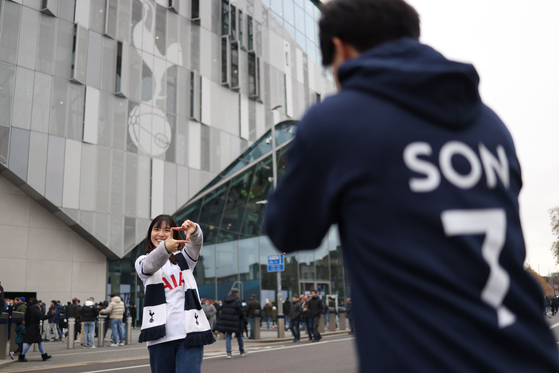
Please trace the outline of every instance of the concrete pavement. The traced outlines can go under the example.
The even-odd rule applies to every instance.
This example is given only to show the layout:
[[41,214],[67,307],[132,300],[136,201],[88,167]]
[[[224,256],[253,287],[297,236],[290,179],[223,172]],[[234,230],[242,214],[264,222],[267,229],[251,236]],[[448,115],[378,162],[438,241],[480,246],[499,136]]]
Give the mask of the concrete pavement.
[[[129,345],[114,347],[109,347],[111,342],[105,342],[105,347],[89,348],[83,348],[78,343],[74,343],[75,349],[67,349],[67,342],[44,342],[43,345],[46,352],[54,357],[45,362],[42,361],[40,352],[33,352],[33,347],[26,355],[28,363],[18,363],[16,355],[14,361],[10,359],[8,353],[8,359],[4,360],[0,360],[0,371],[5,371],[46,367],[65,366],[76,364],[133,359],[145,358],[148,363],[149,353],[145,343],[138,343],[140,328],[132,329],[132,343]],[[285,338],[277,338],[277,329],[269,329],[263,328],[261,331],[261,340],[254,340],[243,338],[245,346],[256,345],[270,343],[291,341],[293,338],[290,331],[285,332]],[[218,342],[205,347],[204,355],[213,355],[222,352],[225,357],[225,338],[216,340]],[[340,334],[348,334],[347,330],[338,331],[334,332],[328,332],[320,333],[324,336]],[[301,339],[304,343],[308,338],[306,334],[301,329]],[[237,350],[237,345],[236,338],[233,338],[232,347],[234,351]],[[109,338],[111,334],[109,330],[107,337]],[[95,345],[97,345],[97,338],[95,338]]]

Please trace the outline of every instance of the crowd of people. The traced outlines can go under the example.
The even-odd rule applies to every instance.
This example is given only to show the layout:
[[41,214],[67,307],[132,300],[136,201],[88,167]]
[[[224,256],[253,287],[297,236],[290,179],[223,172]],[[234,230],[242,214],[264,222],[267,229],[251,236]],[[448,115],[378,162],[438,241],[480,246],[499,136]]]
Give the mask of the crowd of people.
[[[261,328],[265,324],[267,329],[276,329],[278,311],[274,300],[267,300],[263,307],[257,299],[256,294],[252,294],[249,302],[239,299],[239,290],[234,287],[223,301],[205,298],[201,299],[203,310],[215,335],[223,332],[226,336],[226,342],[227,358],[231,358],[231,339],[234,332],[238,342],[240,356],[247,356],[244,350],[243,335],[248,339],[254,339],[254,323],[259,321]],[[283,301],[282,308],[285,321],[285,330],[291,330],[293,337],[293,343],[300,342],[300,329],[306,330],[310,342],[319,342],[322,337],[319,331],[320,316],[330,307],[335,307],[335,300],[330,298],[327,304],[318,295],[316,290],[312,290],[310,295],[302,295],[294,294],[291,298]],[[349,324],[350,330],[349,334],[355,334],[350,297],[346,303],[340,300],[339,307],[345,307],[346,316]],[[329,322],[327,316],[323,323]]]
[[[73,338],[75,343],[79,343],[82,348],[95,348],[94,337],[103,338],[105,342],[111,342],[111,347],[123,346],[125,341],[125,334],[124,323],[130,315],[134,326],[136,317],[136,308],[135,304],[126,305],[119,296],[111,295],[111,302],[105,301],[97,303],[93,297],[88,298],[83,305],[80,300],[76,298],[64,305],[58,300],[52,300],[49,307],[42,301],[31,297],[28,301],[25,297],[5,298],[3,312],[8,313],[8,340],[11,336],[11,325],[14,312],[24,313],[23,321],[14,316],[17,349],[9,352],[12,359],[19,354],[18,361],[26,362],[25,354],[33,343],[38,343],[44,361],[52,357],[43,350],[43,342],[63,342],[68,338]],[[100,315],[105,315],[111,322],[105,322],[103,336],[98,336],[97,322]],[[74,335],[68,336],[68,322],[69,318],[75,318]],[[109,326],[112,332],[110,340],[106,337]]]

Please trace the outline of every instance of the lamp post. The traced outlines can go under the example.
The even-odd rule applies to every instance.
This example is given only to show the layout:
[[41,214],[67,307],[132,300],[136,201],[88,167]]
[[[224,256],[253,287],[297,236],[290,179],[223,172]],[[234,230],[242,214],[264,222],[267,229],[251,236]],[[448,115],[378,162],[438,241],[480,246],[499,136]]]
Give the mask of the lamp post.
[[[271,129],[272,143],[272,158],[273,180],[273,189],[275,190],[277,186],[277,167],[276,144],[275,125],[280,121],[275,118],[280,114],[274,110],[276,110],[283,106],[282,105],[276,105],[272,110],[274,117],[274,121]],[[283,338],[285,334],[284,325],[284,318],[279,316],[283,316],[282,294],[281,277],[281,271],[277,271],[277,286],[278,296],[277,313],[278,317],[277,322],[278,334],[278,338]]]

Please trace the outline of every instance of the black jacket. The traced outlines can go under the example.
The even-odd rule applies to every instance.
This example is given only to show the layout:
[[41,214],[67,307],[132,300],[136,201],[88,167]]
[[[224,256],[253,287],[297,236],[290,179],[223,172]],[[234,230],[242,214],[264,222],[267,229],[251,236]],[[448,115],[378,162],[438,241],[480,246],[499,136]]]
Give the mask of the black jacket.
[[66,307],[66,317],[69,318],[75,318],[77,309],[78,309],[78,305],[74,303]]
[[288,300],[285,300],[284,304],[283,302],[283,314],[286,315],[290,315],[291,303],[292,302]]
[[98,308],[93,305],[87,305],[83,307],[81,313],[82,317],[82,322],[90,322],[95,321],[98,315],[99,315],[99,311]]
[[310,315],[311,319],[319,316],[323,311],[323,303],[321,299],[317,297],[313,297],[309,300],[308,304],[308,308]]
[[253,318],[254,316],[254,311],[257,310],[261,311],[261,307],[260,302],[255,299],[251,299],[253,300],[249,301],[246,307],[247,313],[247,317],[249,318]]
[[43,341],[40,331],[40,321],[45,320],[52,316],[52,314],[48,314],[44,315],[41,312],[39,307],[35,304],[28,307],[26,311],[25,318],[26,334],[24,339],[25,343],[39,343]]
[[294,304],[293,302],[290,308],[290,312],[289,315],[291,320],[295,321],[299,321],[301,317],[302,313],[302,306],[300,302],[295,302]]
[[233,295],[228,295],[224,300],[222,306],[221,314],[217,320],[215,327],[217,331],[225,333],[242,333],[242,322],[244,319],[244,309],[241,301],[238,297]]

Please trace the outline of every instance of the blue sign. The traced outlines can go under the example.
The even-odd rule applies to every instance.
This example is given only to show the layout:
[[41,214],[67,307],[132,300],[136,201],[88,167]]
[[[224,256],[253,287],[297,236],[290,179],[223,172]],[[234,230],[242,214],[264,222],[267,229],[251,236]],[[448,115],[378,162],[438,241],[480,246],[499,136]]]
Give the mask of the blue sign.
[[279,254],[277,255],[269,255],[268,258],[268,272],[273,272],[284,271],[284,260],[283,255]]

